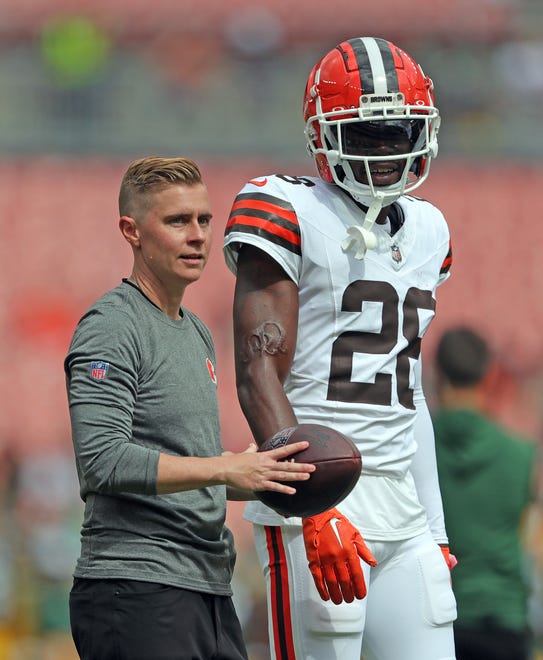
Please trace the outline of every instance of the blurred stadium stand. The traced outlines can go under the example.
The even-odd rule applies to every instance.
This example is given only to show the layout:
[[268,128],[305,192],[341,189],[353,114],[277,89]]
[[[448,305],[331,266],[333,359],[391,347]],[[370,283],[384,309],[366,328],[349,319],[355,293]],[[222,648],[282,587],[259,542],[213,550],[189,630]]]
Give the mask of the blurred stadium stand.
[[94,0],[79,4],[78,14],[67,0],[4,1],[0,1],[0,84],[2,89],[0,147],[2,154],[47,152],[132,154],[134,150],[173,153],[187,151],[210,155],[237,154],[298,158],[303,146],[299,115],[300,97],[308,71],[318,57],[354,30],[391,38],[423,62],[427,73],[435,78],[437,96],[444,118],[441,146],[444,153],[491,158],[504,155],[536,158],[543,150],[543,136],[539,128],[539,109],[543,92],[541,26],[543,22],[543,5],[532,0],[437,0],[387,1],[371,5],[344,0],[331,3],[300,0],[293,12],[290,0],[269,0],[251,4],[243,0],[160,0],[156,1]]
[[[543,243],[543,133],[540,126],[543,95],[543,4],[534,0],[420,0],[367,3],[290,0],[154,0],[87,0],[76,7],[67,0],[0,0],[0,260],[3,285],[0,289],[1,369],[0,389],[0,660],[73,660],[75,656],[67,632],[66,595],[76,552],[80,507],[72,463],[62,361],[76,321],[89,304],[129,272],[131,257],[117,230],[117,193],[122,174],[130,159],[153,153],[190,155],[200,161],[214,204],[215,239],[212,257],[200,283],[187,292],[185,302],[211,326],[217,344],[219,389],[226,448],[244,449],[250,437],[236,400],[232,356],[231,303],[234,281],[221,256],[222,231],[233,197],[247,179],[265,173],[314,174],[314,167],[305,154],[301,115],[301,96],[307,73],[317,58],[342,39],[363,33],[390,38],[415,56],[435,82],[437,103],[443,116],[439,157],[420,193],[442,209],[450,223],[454,249],[452,277],[439,292],[436,320],[427,336],[428,398],[432,404],[432,355],[438,336],[449,324],[468,323],[484,331],[501,356],[504,388],[496,394],[496,413],[509,427],[543,441],[543,322],[541,250]],[[241,505],[232,505],[229,515],[245,570],[236,587],[244,620],[261,616],[261,577],[255,568],[249,526],[241,520]],[[537,523],[532,535],[539,550],[532,559],[541,568],[534,582],[534,630],[543,638],[543,560]],[[252,636],[252,660],[267,660],[265,637]],[[62,558],[62,562],[39,562],[42,553]],[[51,484],[63,484],[63,498]]]
[[[353,3],[349,0],[337,0],[333,3],[316,2],[311,0],[297,0],[295,12],[291,0],[261,0],[251,3],[246,0],[156,0],[152,3],[140,0],[98,0],[79,3],[78,11],[99,20],[122,36],[131,35],[153,34],[160,30],[172,30],[179,33],[198,32],[221,34],[228,21],[237,19],[248,11],[264,9],[277,16],[284,25],[289,37],[311,40],[329,38],[333,41],[351,31],[354,24],[364,24],[366,34],[378,31],[386,33],[401,31],[415,37],[440,36],[456,39],[459,35],[478,40],[489,40],[498,38],[514,29],[515,21],[529,10],[529,5],[513,1],[480,0],[474,7],[470,0],[435,0],[430,6],[423,0],[413,0],[408,4],[400,0],[381,3],[370,9],[362,4]],[[24,0],[17,2],[2,0],[0,7],[3,16],[2,31],[11,35],[25,35],[41,27],[42,23],[53,15],[74,13],[74,4],[69,0]]]

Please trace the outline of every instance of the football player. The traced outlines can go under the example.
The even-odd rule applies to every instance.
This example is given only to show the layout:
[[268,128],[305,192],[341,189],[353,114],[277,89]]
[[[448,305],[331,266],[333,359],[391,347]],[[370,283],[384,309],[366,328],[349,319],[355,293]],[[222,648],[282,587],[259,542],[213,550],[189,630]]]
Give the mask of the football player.
[[363,458],[363,473],[353,492],[336,508],[308,519],[282,517],[258,501],[248,504],[245,515],[253,524],[257,552],[267,584],[270,647],[274,660],[359,660],[362,651],[365,660],[454,660],[453,623],[457,610],[450,582],[450,559],[436,468],[433,430],[421,384],[421,340],[434,315],[436,289],[448,276],[452,258],[449,231],[442,213],[430,203],[410,194],[425,181],[436,153],[440,116],[435,106],[432,81],[407,53],[381,38],[353,38],[339,45],[321,58],[309,75],[303,102],[306,142],[320,176],[266,175],[249,181],[235,199],[225,233],[224,250],[227,264],[237,276],[234,305],[235,354],[239,400],[256,440],[261,443],[282,428],[300,423],[319,423],[333,427],[355,440]]

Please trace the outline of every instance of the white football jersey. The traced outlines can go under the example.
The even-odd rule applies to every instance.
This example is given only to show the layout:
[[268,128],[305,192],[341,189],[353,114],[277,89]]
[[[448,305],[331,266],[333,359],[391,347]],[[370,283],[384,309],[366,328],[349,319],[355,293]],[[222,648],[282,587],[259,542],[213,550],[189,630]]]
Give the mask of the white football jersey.
[[[405,195],[397,201],[392,215],[399,228],[392,236],[379,224],[372,227],[378,245],[367,252],[363,260],[356,259],[353,251],[341,249],[349,226],[362,224],[365,214],[348,194],[318,178],[271,175],[247,183],[234,202],[225,233],[225,258],[230,269],[235,273],[238,247],[244,242],[259,247],[276,260],[299,288],[298,336],[292,368],[284,387],[299,422],[329,425],[354,440],[363,456],[363,472],[360,484],[339,508],[356,521],[368,537],[381,538],[385,526],[388,536],[399,523],[405,528],[420,529],[424,518],[408,468],[416,448],[413,429],[415,411],[413,391],[421,387],[419,369],[413,368],[420,356],[420,341],[435,313],[435,289],[448,275],[451,259],[449,230],[441,212],[427,201]],[[261,503],[250,502],[246,514],[249,519],[266,524],[286,523]],[[385,510],[369,518],[367,497],[381,502]],[[406,503],[390,521],[389,507],[398,508],[398,499]],[[365,510],[364,519],[357,519],[357,512]]]

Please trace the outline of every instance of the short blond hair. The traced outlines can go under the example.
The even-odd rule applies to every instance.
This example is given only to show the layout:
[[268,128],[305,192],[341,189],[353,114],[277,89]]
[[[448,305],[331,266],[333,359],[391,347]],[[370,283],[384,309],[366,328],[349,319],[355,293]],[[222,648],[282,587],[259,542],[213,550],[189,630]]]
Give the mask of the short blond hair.
[[160,190],[167,186],[178,184],[191,185],[202,183],[202,177],[200,169],[193,160],[183,157],[172,157],[168,158],[155,156],[149,156],[134,161],[130,164],[123,177],[120,188],[119,197],[119,209],[120,215],[134,216],[145,207],[145,201],[148,193]]

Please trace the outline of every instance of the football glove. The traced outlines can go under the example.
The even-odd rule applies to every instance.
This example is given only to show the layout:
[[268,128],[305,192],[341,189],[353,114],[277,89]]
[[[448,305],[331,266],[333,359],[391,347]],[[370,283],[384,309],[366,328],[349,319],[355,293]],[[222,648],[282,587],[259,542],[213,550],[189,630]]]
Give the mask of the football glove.
[[440,548],[447,565],[451,572],[458,563],[458,561],[454,554],[451,553],[448,545],[440,545]]
[[317,589],[322,599],[326,601],[330,600],[339,605],[342,601],[351,602],[356,598],[363,599],[367,592],[365,581],[360,559],[372,566],[376,566],[377,562],[368,548],[359,532],[343,514],[334,508],[326,512],[302,519],[305,547],[310,569]]

